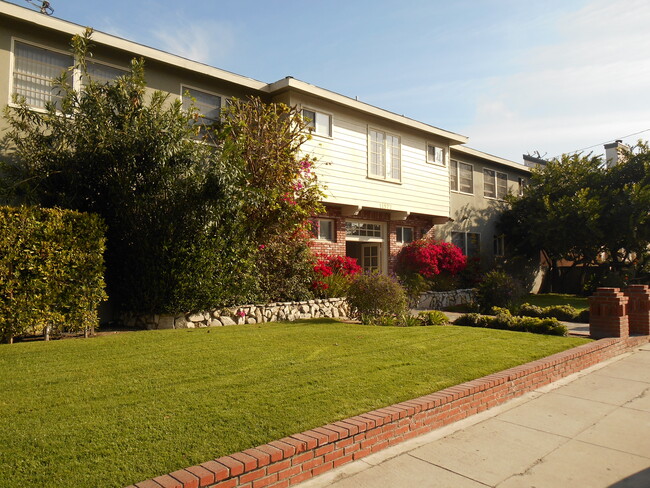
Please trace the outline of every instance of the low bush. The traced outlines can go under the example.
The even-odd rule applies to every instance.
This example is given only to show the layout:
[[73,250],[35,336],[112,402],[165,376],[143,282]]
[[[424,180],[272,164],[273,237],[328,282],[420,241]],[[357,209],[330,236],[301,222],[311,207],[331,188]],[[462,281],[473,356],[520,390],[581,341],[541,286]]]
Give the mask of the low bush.
[[480,311],[487,314],[493,307],[513,308],[519,303],[525,294],[522,285],[516,279],[502,271],[494,270],[486,274],[481,282],[478,286],[477,295],[477,301]]
[[417,316],[420,322],[419,326],[420,325],[427,326],[434,326],[448,324],[449,320],[443,312],[436,310],[433,311],[429,311],[421,312]]
[[567,328],[554,318],[543,318],[512,316],[507,309],[496,309],[496,316],[488,316],[476,314],[465,314],[461,316],[452,323],[455,325],[486,328],[534,333],[539,334],[562,336],[566,336],[568,332]]
[[541,318],[554,318],[561,321],[588,323],[589,321],[589,314],[588,310],[579,311],[575,308],[569,305],[557,305],[545,307],[541,307],[525,303],[519,307],[517,314],[523,316]]
[[90,329],[98,324],[97,307],[105,298],[103,253],[105,248],[104,223],[98,216],[59,209],[47,209],[23,206],[18,208],[0,207],[0,342],[10,342],[18,335],[41,333],[46,326],[50,326],[53,333]]
[[347,297],[351,310],[352,316],[360,318],[365,323],[370,323],[380,318],[387,317],[393,318],[398,317],[407,312],[407,301],[405,292],[402,286],[389,276],[377,274],[362,274],[356,276],[350,285]]

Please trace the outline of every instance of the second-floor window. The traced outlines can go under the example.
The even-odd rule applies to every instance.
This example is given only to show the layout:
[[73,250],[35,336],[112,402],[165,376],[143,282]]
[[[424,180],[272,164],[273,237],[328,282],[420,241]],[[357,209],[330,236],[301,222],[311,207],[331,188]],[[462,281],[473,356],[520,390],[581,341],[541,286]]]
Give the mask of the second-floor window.
[[308,109],[302,109],[302,116],[311,132],[315,134],[328,137],[332,137],[332,119],[330,115]]
[[519,196],[523,196],[524,192],[524,190],[527,184],[525,179],[521,177],[519,177],[518,180],[518,194]]
[[[62,94],[52,86],[52,81],[74,65],[74,61],[72,56],[17,41],[14,41],[13,92],[24,98],[29,106],[37,108],[45,108],[49,101],[59,106]],[[67,81],[72,82],[71,75]]]
[[483,173],[484,179],[484,197],[502,199],[508,194],[507,183],[507,174],[493,171],[494,170],[484,169]]
[[381,178],[393,180],[400,180],[401,176],[401,158],[400,137],[392,134],[372,129],[369,130],[369,176],[377,178]]
[[445,165],[444,150],[443,148],[431,144],[427,144],[427,162],[436,164]]
[[203,125],[211,125],[220,120],[221,114],[221,96],[216,95],[211,93],[188,87],[182,85],[182,97],[183,107],[186,111],[193,105],[198,110],[199,116],[197,123]]
[[473,194],[473,166],[459,161],[452,160],[450,164],[450,190],[470,194]]

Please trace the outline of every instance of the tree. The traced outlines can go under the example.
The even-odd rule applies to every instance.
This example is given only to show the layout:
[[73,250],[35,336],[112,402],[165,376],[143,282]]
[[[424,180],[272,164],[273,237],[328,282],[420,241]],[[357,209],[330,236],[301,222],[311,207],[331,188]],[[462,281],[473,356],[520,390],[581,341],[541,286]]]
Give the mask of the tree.
[[142,60],[133,60],[130,71],[111,83],[97,83],[89,76],[86,67],[92,30],[73,38],[72,46],[84,84],[79,92],[68,83],[68,72],[56,80],[53,88],[62,95],[60,104],[49,103],[45,112],[32,111],[22,99],[4,110],[10,129],[3,139],[4,155],[0,175],[5,200],[23,201],[101,214],[107,224],[107,288],[120,309],[142,313],[171,313],[212,308],[255,300],[260,296],[259,256],[271,240],[290,240],[298,235],[304,215],[314,208],[319,192],[309,158],[298,158],[304,125],[296,110],[282,105],[264,105],[258,100],[234,103],[224,123],[209,127],[199,125],[200,115],[194,107],[185,112],[180,101],[160,92],[147,93]]
[[629,265],[635,258],[639,263],[645,261],[649,242],[650,183],[648,175],[650,154],[646,145],[641,144],[626,155],[622,162],[608,169],[604,167],[601,158],[588,155],[564,155],[559,159],[549,161],[545,167],[533,169],[531,181],[521,197],[511,196],[507,199],[511,207],[503,213],[498,224],[499,231],[506,234],[509,248],[516,254],[535,257],[541,252],[545,255],[553,273],[557,262],[561,260],[571,261],[574,265],[591,265],[604,262],[616,270]]

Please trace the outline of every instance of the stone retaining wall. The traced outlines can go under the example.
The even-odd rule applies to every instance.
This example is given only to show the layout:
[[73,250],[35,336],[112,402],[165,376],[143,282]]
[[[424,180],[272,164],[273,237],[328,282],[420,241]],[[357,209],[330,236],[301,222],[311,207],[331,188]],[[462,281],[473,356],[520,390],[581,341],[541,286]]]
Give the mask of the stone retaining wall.
[[423,310],[440,310],[452,306],[466,304],[473,302],[476,296],[476,289],[460,289],[441,292],[426,292],[421,295],[417,308]]
[[245,305],[197,313],[192,313],[173,315],[145,315],[125,314],[120,320],[129,327],[137,327],[145,329],[168,329],[193,328],[213,326],[224,326],[240,324],[251,324],[280,321],[292,321],[300,319],[321,318],[348,318],[349,308],[347,301],[343,298],[332,298],[330,299],[318,299],[296,302],[282,302],[266,304]]
[[259,446],[140,482],[127,488],[285,488],[403,441],[426,433],[493,407],[649,342],[650,336],[637,336],[624,339],[603,339],[535,361],[417,398],[299,433]]

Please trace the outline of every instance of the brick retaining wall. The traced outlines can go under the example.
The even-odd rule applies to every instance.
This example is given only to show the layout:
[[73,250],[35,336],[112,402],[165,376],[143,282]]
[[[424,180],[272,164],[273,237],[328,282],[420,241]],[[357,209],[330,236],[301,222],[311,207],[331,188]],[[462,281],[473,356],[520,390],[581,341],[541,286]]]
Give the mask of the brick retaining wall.
[[424,434],[498,405],[649,342],[650,336],[636,336],[627,338],[613,338],[603,339],[535,361],[439,391],[435,393],[376,410],[281,439],[273,442],[138,483],[127,488],[197,488],[201,487],[220,488],[285,488],[408,439]]

